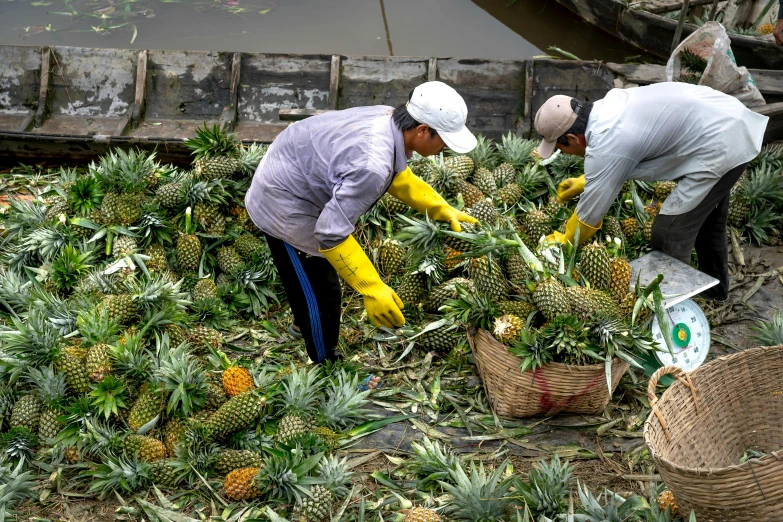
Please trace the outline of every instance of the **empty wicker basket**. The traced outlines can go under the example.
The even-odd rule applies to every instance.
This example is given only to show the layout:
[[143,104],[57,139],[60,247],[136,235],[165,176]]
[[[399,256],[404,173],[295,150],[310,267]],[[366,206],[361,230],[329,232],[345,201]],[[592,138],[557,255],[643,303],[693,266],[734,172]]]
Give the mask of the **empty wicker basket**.
[[475,334],[469,333],[468,339],[485,389],[493,408],[498,415],[513,417],[526,417],[538,415],[553,415],[561,413],[597,414],[603,411],[620,379],[629,367],[628,363],[616,358],[612,366],[612,390],[608,391],[604,364],[575,366],[558,363],[551,363],[534,371],[520,372],[519,359],[511,354],[505,346],[484,330],[478,330]]
[[[653,411],[645,423],[644,437],[663,480],[673,493],[682,513],[694,511],[699,522],[720,521],[783,521],[783,346],[755,348],[717,359],[687,374],[672,366],[661,368],[652,376],[648,388],[648,394]],[[655,390],[659,377],[670,373],[678,380],[656,400]],[[739,463],[745,451],[750,449],[769,453],[765,457]]]

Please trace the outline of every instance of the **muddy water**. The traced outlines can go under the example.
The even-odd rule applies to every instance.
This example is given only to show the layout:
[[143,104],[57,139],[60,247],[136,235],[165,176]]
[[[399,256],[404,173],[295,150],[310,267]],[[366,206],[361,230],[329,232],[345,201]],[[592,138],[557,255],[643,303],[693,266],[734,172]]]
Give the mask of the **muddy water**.
[[545,53],[548,46],[556,46],[582,57],[618,61],[635,52],[566,12],[552,0],[517,0],[510,5],[508,0],[216,0],[175,1],[151,0],[11,0],[0,0],[0,44],[48,45],[302,53],[476,57],[503,59],[522,59]]

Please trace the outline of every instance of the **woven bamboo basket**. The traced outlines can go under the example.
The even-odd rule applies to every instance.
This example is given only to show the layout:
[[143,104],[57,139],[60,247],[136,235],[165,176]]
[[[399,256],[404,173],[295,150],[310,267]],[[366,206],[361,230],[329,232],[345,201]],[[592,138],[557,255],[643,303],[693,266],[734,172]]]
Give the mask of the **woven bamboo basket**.
[[561,413],[597,414],[603,411],[620,379],[629,367],[628,363],[616,358],[612,366],[612,389],[608,391],[604,364],[575,366],[558,363],[551,363],[534,371],[519,372],[519,359],[511,354],[506,347],[485,330],[478,330],[475,334],[469,331],[468,340],[486,392],[497,415],[512,417],[526,417],[540,415],[550,416]]
[[[681,511],[686,514],[693,510],[699,522],[783,521],[783,346],[756,348],[719,358],[687,374],[673,366],[662,367],[652,377],[648,386],[648,397],[653,410],[644,425],[645,441],[663,480],[674,495]],[[665,374],[671,374],[677,379],[658,400],[654,394],[658,380]],[[743,453],[749,449],[766,452],[767,456],[740,464]]]

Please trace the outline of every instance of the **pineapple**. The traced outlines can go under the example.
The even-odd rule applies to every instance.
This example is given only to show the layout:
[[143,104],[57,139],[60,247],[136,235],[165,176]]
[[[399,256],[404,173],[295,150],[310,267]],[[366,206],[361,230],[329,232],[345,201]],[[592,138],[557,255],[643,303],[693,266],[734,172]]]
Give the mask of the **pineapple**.
[[166,396],[163,390],[149,383],[145,383],[140,389],[136,398],[128,414],[126,421],[131,431],[135,432],[151,421],[162,412],[165,407],[166,401]]
[[129,324],[137,315],[139,311],[138,306],[130,294],[109,294],[104,297],[103,304],[110,318],[120,324]]
[[610,269],[611,275],[609,285],[609,291],[616,301],[619,303],[627,293],[630,287],[632,272],[630,264],[626,258],[615,257],[610,260]]
[[265,400],[256,394],[254,390],[249,390],[230,399],[224,404],[213,414],[208,419],[205,424],[210,436],[214,440],[221,440],[232,433],[248,427],[259,417],[265,404]]
[[410,208],[404,203],[400,200],[390,194],[387,193],[383,195],[380,201],[386,208],[390,216],[393,216],[397,214],[405,214]]
[[444,306],[448,300],[455,299],[458,297],[457,288],[457,284],[466,289],[470,293],[476,292],[474,283],[468,279],[457,277],[449,280],[445,282],[433,289],[428,298],[426,304],[426,308],[434,313]]
[[676,516],[680,515],[680,511],[676,500],[673,494],[670,490],[664,490],[657,498],[658,507],[662,511],[668,511],[671,515]]
[[232,471],[228,473],[224,481],[225,497],[231,500],[251,500],[261,496],[261,491],[256,485],[256,479],[261,467],[244,467]]
[[562,203],[558,200],[556,196],[550,195],[545,206],[542,210],[553,220],[557,219],[561,212],[566,209],[566,205]]
[[202,325],[198,325],[189,329],[186,334],[187,340],[191,343],[194,353],[199,354],[209,348],[217,350],[222,349],[224,341],[222,334],[218,331],[212,328],[206,327]]
[[68,202],[63,198],[54,198],[51,202],[47,203],[47,207],[45,217],[46,221],[57,221],[62,213],[66,215],[70,214],[70,210]]
[[482,191],[472,183],[465,181],[461,181],[458,185],[457,192],[461,194],[466,208],[470,208],[480,201],[481,201],[486,197]]
[[11,429],[21,427],[27,428],[34,433],[38,432],[40,420],[40,413],[42,406],[41,399],[35,394],[27,394],[19,398],[14,405],[11,413],[10,424]]
[[493,333],[496,339],[502,343],[507,344],[513,341],[519,334],[523,327],[524,323],[519,317],[512,315],[504,315],[495,319]]
[[571,315],[571,310],[567,295],[564,287],[557,279],[551,278],[547,278],[540,282],[536,287],[533,293],[533,299],[537,307],[542,313],[546,319],[551,320],[560,315]]
[[225,217],[220,211],[218,205],[214,204],[200,203],[196,203],[193,207],[192,217],[196,222],[207,234],[214,235],[222,235],[225,231]]
[[156,191],[155,195],[155,199],[161,207],[171,209],[178,206],[184,202],[184,185],[182,181],[172,181],[172,182],[159,186]]
[[534,158],[532,152],[538,141],[534,140],[523,140],[510,131],[507,134],[502,136],[502,141],[497,147],[499,154],[499,159],[505,164],[509,165],[513,168],[518,170],[533,162]]
[[773,33],[775,28],[774,24],[768,23],[764,23],[759,25],[758,24],[757,31],[762,35],[768,35]]
[[[444,237],[444,243],[446,248],[450,248],[457,252],[465,252],[473,249],[474,245],[470,241],[447,234]],[[479,228],[476,224],[465,222],[461,223],[462,232],[470,234],[478,232]]]
[[486,256],[470,259],[469,266],[469,276],[475,285],[477,292],[489,298],[498,299],[508,294],[508,284],[503,274],[502,270],[496,261],[490,259]]
[[445,354],[457,345],[461,336],[454,326],[444,325],[436,329],[428,331],[418,336],[415,340],[418,345],[426,351]]
[[444,247],[444,255],[443,266],[446,271],[450,273],[455,271],[466,261],[464,258],[460,258],[462,252],[448,246]]
[[505,205],[510,206],[516,205],[519,202],[523,195],[523,190],[517,183],[509,183],[498,190],[497,196]]
[[620,224],[623,235],[627,238],[631,238],[635,235],[640,231],[639,223],[636,217],[631,216],[622,220]]
[[225,392],[228,397],[234,397],[249,390],[255,389],[255,383],[248,369],[240,366],[232,366],[223,371],[222,377],[222,382]]
[[258,254],[264,251],[264,242],[253,235],[249,233],[245,232],[234,242],[234,247],[243,261],[251,261],[254,255]]
[[656,183],[653,194],[653,199],[656,201],[661,203],[665,201],[666,199],[673,191],[677,186],[677,182],[673,181],[663,181]]
[[443,518],[434,511],[430,509],[422,507],[415,507],[408,511],[403,522],[443,522]]
[[589,320],[592,315],[598,312],[600,307],[598,302],[587,288],[579,286],[571,286],[566,288],[566,293],[571,311],[574,316],[584,321]]
[[512,300],[502,300],[497,303],[499,310],[505,315],[512,315],[526,320],[531,313],[537,312],[537,309],[535,305],[529,302]]
[[728,224],[735,228],[744,228],[750,216],[751,208],[748,199],[741,194],[736,193],[731,196],[728,213]]
[[230,275],[234,274],[242,266],[242,259],[237,252],[235,248],[231,246],[217,248],[217,261],[218,265],[223,272]]
[[541,210],[531,210],[525,215],[523,223],[529,238],[537,243],[542,236],[547,236],[552,234],[553,230],[550,224],[551,218],[547,213]]
[[610,269],[610,260],[609,255],[604,245],[595,241],[591,244],[583,245],[580,255],[580,262],[579,266],[580,272],[587,280],[594,289],[604,289],[608,288],[612,273]]
[[521,492],[526,504],[536,517],[557,518],[567,506],[567,500],[572,479],[572,473],[567,463],[561,464],[559,457],[557,453],[549,464],[542,460],[528,472],[528,484],[523,484]]
[[196,283],[191,293],[194,301],[209,298],[214,298],[218,296],[217,284],[210,278],[203,278]]
[[332,493],[325,487],[319,484],[315,484],[309,488],[310,495],[303,498],[301,504],[297,510],[297,514],[302,520],[315,521],[328,520],[331,514],[333,501]]
[[179,484],[179,473],[175,468],[173,460],[159,460],[152,463],[149,467],[148,475],[151,482],[159,487],[174,488]]
[[100,207],[102,216],[106,223],[112,225],[131,225],[140,219],[142,214],[141,208],[145,198],[145,192],[148,186],[146,176],[158,168],[154,158],[155,154],[148,154],[142,151],[132,149],[127,153],[118,148],[101,158],[95,173],[106,193]]
[[166,457],[166,446],[159,440],[149,436],[133,434],[129,434],[124,437],[122,441],[122,447],[126,454],[137,457],[140,461],[151,463],[162,459]]
[[239,154],[239,172],[246,175],[252,174],[256,171],[259,164],[268,149],[268,145],[255,143],[253,143],[247,147],[240,147]]
[[169,454],[175,455],[178,447],[183,438],[188,427],[188,423],[185,419],[173,418],[166,423],[163,432],[163,440]]
[[110,357],[111,347],[102,343],[97,343],[88,348],[85,361],[85,370],[90,379],[94,382],[102,381],[105,376],[109,375],[113,369]]
[[231,177],[239,168],[240,149],[235,134],[231,133],[224,127],[222,128],[216,124],[210,129],[205,122],[203,127],[196,128],[196,137],[185,140],[185,144],[195,156],[195,175],[198,179],[207,180]]
[[605,236],[609,236],[615,238],[619,238],[623,241],[625,241],[625,236],[622,227],[620,223],[616,218],[610,217],[606,217],[603,221],[602,226],[602,230]]
[[514,182],[516,175],[516,170],[514,166],[509,163],[504,162],[499,165],[492,172],[496,185],[499,189]]
[[138,248],[138,243],[134,237],[125,235],[120,235],[115,238],[112,245],[112,254],[114,258],[121,258],[132,254],[136,252]]
[[286,443],[297,437],[307,433],[313,427],[311,418],[314,414],[317,400],[317,395],[322,388],[325,381],[319,377],[317,367],[308,371],[304,369],[295,369],[291,367],[292,371],[284,380],[282,386],[281,400],[285,408],[286,414],[278,424],[276,439],[280,442]]
[[381,244],[379,254],[381,268],[386,275],[393,275],[402,272],[405,266],[407,252],[405,248],[399,241],[391,239],[386,239]]
[[500,215],[499,214],[490,200],[486,199],[478,202],[469,209],[468,213],[482,223],[493,225],[497,224]]
[[57,360],[57,369],[64,374],[68,388],[73,394],[83,394],[90,391],[90,380],[86,371],[85,364],[87,350],[78,346],[69,346],[62,350]]
[[644,238],[647,243],[650,243],[652,238],[652,231],[654,223],[655,216],[650,216],[644,224],[642,230]]
[[214,468],[217,473],[221,475],[226,475],[237,469],[252,467],[259,469],[263,462],[262,456],[250,450],[235,450],[227,449],[219,452],[216,456],[214,462]]
[[510,281],[524,281],[532,276],[530,269],[521,254],[514,252],[508,258],[506,262],[506,272]]
[[589,291],[591,296],[598,304],[598,312],[613,318],[619,317],[620,313],[618,303],[606,291],[591,289]]
[[466,155],[461,155],[452,157],[445,160],[445,164],[450,168],[453,169],[462,180],[466,180],[473,174],[475,166],[472,158]]
[[180,270],[187,271],[194,271],[198,269],[201,253],[201,244],[199,238],[191,232],[191,207],[186,208],[186,218],[185,233],[181,234],[177,242],[176,249],[177,259]]
[[420,272],[407,272],[402,278],[397,290],[397,294],[405,305],[417,305],[425,300],[427,293],[427,278],[425,274]]
[[228,397],[222,385],[210,382],[208,382],[207,385],[204,408],[211,411],[216,410],[228,400]]
[[485,138],[481,135],[477,135],[477,144],[475,148],[467,154],[473,161],[475,168],[495,169],[498,158],[498,154],[495,150],[493,140]]
[[149,270],[160,272],[166,271],[168,267],[166,250],[164,246],[158,243],[150,244],[143,253],[151,258],[146,261],[146,265]]
[[492,196],[496,194],[498,188],[493,175],[491,171],[483,167],[477,169],[473,177],[473,184],[486,196]]

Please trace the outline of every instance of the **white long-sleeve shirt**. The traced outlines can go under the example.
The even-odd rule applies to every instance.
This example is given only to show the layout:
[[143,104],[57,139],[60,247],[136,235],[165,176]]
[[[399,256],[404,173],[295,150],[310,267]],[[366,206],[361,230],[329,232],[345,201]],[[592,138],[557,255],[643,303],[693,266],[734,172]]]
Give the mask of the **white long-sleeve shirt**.
[[585,189],[578,203],[577,214],[583,222],[596,227],[607,212],[627,179],[650,181],[679,180],[678,186],[666,200],[661,210],[661,214],[676,215],[686,213],[697,206],[720,178],[731,169],[751,160],[759,153],[768,118],[751,111],[735,98],[707,87],[675,82],[667,82],[633,89],[613,89],[601,100],[595,102],[589,118],[586,132]]

